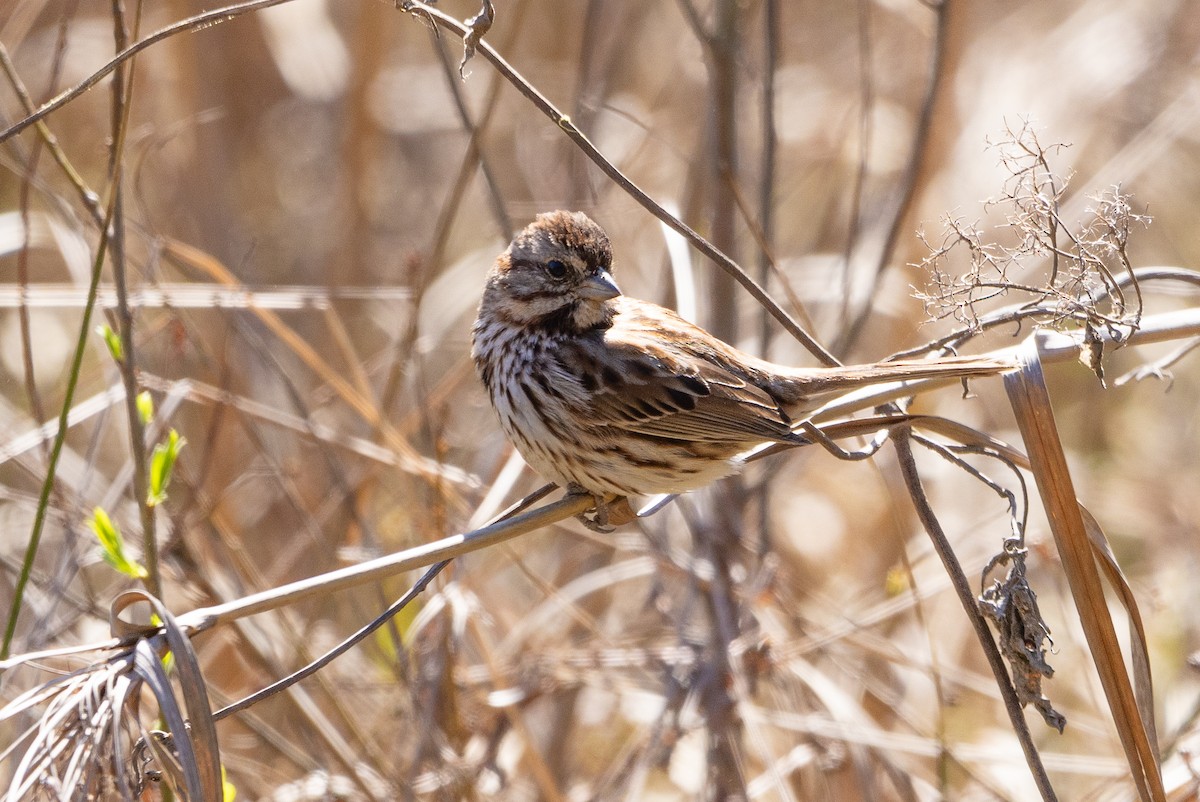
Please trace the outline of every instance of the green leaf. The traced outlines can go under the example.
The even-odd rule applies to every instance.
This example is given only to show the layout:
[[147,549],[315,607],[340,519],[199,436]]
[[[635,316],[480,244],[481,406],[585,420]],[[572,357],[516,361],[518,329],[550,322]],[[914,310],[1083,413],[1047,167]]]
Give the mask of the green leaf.
[[147,425],[153,420],[154,414],[154,403],[149,391],[141,391],[136,398],[136,405],[140,419],[143,425]]
[[123,347],[119,335],[107,324],[103,324],[97,327],[96,331],[104,340],[111,356],[118,363],[123,361]]
[[172,471],[180,450],[186,443],[185,439],[179,435],[175,429],[171,429],[168,434],[167,439],[155,446],[151,459],[147,505],[155,506],[163,502],[167,497],[167,488],[170,482]]
[[135,579],[144,579],[147,575],[147,570],[140,564],[126,556],[123,538],[119,529],[102,507],[96,507],[88,524],[98,538],[103,558],[120,573]]

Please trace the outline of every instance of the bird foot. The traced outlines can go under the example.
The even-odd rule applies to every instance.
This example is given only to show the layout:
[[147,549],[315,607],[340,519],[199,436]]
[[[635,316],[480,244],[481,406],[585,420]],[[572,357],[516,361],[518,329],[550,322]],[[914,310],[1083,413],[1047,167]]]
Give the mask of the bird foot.
[[593,531],[606,534],[614,531],[616,527],[632,520],[637,517],[626,497],[604,497],[595,495],[578,486],[570,486],[568,490],[568,495],[586,495],[591,497],[595,504],[593,508],[575,516],[584,526]]
[[579,514],[576,517],[586,528],[597,533],[608,534],[614,532],[616,528],[608,524],[607,505],[602,502],[593,509]]

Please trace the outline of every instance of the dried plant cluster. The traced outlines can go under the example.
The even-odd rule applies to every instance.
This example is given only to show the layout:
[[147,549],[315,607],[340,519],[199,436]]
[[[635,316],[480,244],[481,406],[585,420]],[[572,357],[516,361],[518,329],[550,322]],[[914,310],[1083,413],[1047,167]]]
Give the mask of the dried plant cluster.
[[[1071,180],[1055,174],[1049,158],[1063,150],[1063,144],[1043,146],[1027,121],[1016,131],[1008,130],[1005,138],[993,145],[1009,175],[1002,194],[984,204],[1003,213],[1003,242],[960,217],[946,217],[942,237],[935,245],[922,233],[921,237],[931,252],[917,264],[929,276],[926,288],[917,294],[932,319],[951,318],[973,332],[982,330],[989,301],[1024,297],[1006,319],[989,318],[991,326],[1029,318],[1057,326],[1105,327],[1118,342],[1124,331],[1136,329],[1142,313],[1142,300],[1128,249],[1130,230],[1149,225],[1150,216],[1133,212],[1132,198],[1117,185],[1092,195],[1086,219],[1073,225],[1062,219],[1061,205]],[[965,250],[966,268],[952,257]]]
[[[548,0],[379,4],[268,0],[218,6],[17,0],[0,9],[0,593],[9,626],[0,657],[0,785],[9,800],[158,798],[282,800],[874,799],[1196,798],[1196,648],[1196,396],[1199,176],[1193,58],[1200,34],[1187,4],[891,2],[809,6],[777,0],[559,3]],[[743,349],[795,365],[991,351],[1019,369],[906,400],[904,391],[848,400],[799,429],[817,447],[757,455],[741,476],[669,502],[603,536],[572,521],[589,502],[549,495],[502,523],[488,522],[542,484],[511,451],[470,364],[470,328],[488,267],[519,227],[552,208],[583,209],[609,231],[622,290],[672,307]],[[1107,393],[1076,357],[1097,373],[1122,374]]]

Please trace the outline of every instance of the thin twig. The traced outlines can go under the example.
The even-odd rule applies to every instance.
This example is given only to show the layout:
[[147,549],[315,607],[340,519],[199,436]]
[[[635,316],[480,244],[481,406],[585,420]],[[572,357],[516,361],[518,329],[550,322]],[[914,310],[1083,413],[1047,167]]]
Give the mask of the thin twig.
[[1002,657],[979,609],[975,595],[925,494],[912,451],[910,431],[905,427],[896,427],[892,439],[901,469],[901,473],[917,514],[942,562],[950,580],[979,641],[995,679],[1011,723],[1042,798],[1048,802],[1057,798],[1043,766],[1015,691],[1005,668]]
[[[711,243],[670,213],[609,161],[575,125],[569,116],[564,114],[536,88],[524,78],[483,39],[476,48],[506,79],[547,116],[614,182],[658,219],[685,237],[702,253],[731,275],[784,326],[787,331],[825,364],[836,365],[838,361],[784,310],[740,267]],[[416,0],[406,0],[400,5],[402,10],[420,19],[433,22],[465,37],[469,32],[461,22],[433,7]]]
[[[980,317],[971,325],[963,326],[947,334],[916,347],[891,354],[887,359],[901,359],[943,350],[954,350],[982,332],[1001,327],[1012,326],[1019,328],[1025,320],[1044,320],[1048,314],[1044,308],[1024,302],[1001,308]],[[1195,309],[1185,309],[1170,313],[1159,313],[1148,318],[1139,318],[1138,327],[1149,325],[1157,334],[1142,335],[1137,331],[1129,332],[1118,338],[1112,332],[1101,329],[1097,330],[1096,335],[1113,346],[1139,342],[1154,342],[1188,336],[1186,319],[1195,314]],[[1183,268],[1167,266],[1135,268],[1129,274],[1116,277],[1118,285],[1123,287],[1135,283],[1139,286],[1164,281],[1174,281],[1200,287],[1200,272]],[[1066,313],[1063,320],[1075,320],[1080,323],[1086,322],[1087,316],[1081,313],[1077,315]],[[1095,304],[1103,301],[1107,296],[1100,296],[1094,299]],[[1042,353],[1043,360],[1048,354]]]
[[[740,173],[738,161],[739,120],[738,105],[739,86],[738,75],[738,51],[740,44],[740,9],[736,0],[716,0],[712,32],[709,37],[708,58],[711,114],[705,116],[710,122],[706,132],[712,154],[703,162],[708,166],[704,173],[711,178],[705,182],[710,192],[710,235],[713,246],[726,254],[736,254],[737,245],[735,228],[736,206],[731,188],[740,188]],[[709,306],[708,317],[711,331],[724,340],[735,342],[738,338],[738,317],[735,303],[717,303]],[[713,276],[711,291],[714,298],[724,299],[735,297],[734,273],[726,271]]]
[[251,0],[244,2],[208,11],[169,25],[124,49],[77,85],[61,93],[22,119],[0,132],[0,144],[9,139],[85,93],[121,65],[142,51],[177,34],[200,31],[235,18],[244,14],[284,3],[289,0]]
[[[762,82],[761,119],[762,134],[758,213],[758,235],[760,244],[758,281],[766,289],[769,285],[769,276],[773,267],[774,235],[774,209],[778,136],[775,119],[776,79],[779,58],[780,18],[780,0],[765,0],[763,14],[764,61]],[[760,316],[760,354],[769,359],[770,329],[768,317],[765,308]]]
[[95,304],[96,294],[108,244],[108,231],[114,209],[110,202],[98,248],[93,261],[88,295],[67,381],[58,421],[58,425],[42,485],[31,531],[22,564],[12,595],[12,605],[9,612],[3,642],[0,646],[0,661],[8,657],[16,629],[24,594],[39,546],[49,506],[49,498],[54,487],[58,464],[69,428],[68,419],[82,367],[83,358],[91,332],[90,323]]
[[381,614],[330,650],[300,669],[262,689],[213,713],[213,720],[216,721],[243,710],[264,699],[269,697],[314,674],[376,631],[412,602],[449,563],[448,559],[433,564],[412,587]]
[[317,595],[325,595],[378,580],[500,543],[586,511],[594,505],[594,499],[584,495],[568,495],[562,499],[465,534],[456,535],[353,566],[295,582],[212,607],[198,609],[179,616],[180,623],[199,632],[225,622],[261,612]]
[[[503,194],[490,162],[480,145],[482,138],[490,123],[499,97],[497,76],[493,73],[493,79],[487,90],[487,104],[478,122],[472,116],[462,89],[463,83],[451,61],[446,42],[432,29],[433,46],[437,55],[463,129],[469,134],[468,148],[463,160],[463,169],[478,167],[487,189],[487,196],[493,216],[504,240],[510,240],[514,232],[512,220],[505,203]],[[466,181],[461,177],[454,185],[453,202],[446,203],[450,214],[442,218],[437,229],[434,253],[439,255],[448,234],[449,224],[454,218]],[[440,258],[432,258],[435,268],[440,262]],[[521,20],[514,20],[515,27],[519,29]],[[518,10],[526,7],[523,3],[518,5]]]
[[[49,147],[46,140],[54,137],[45,125],[39,127],[42,135],[34,144],[26,159],[18,196],[18,209],[22,226],[21,246],[17,254],[17,272],[20,300],[18,315],[26,390],[34,420],[44,421],[46,417],[41,396],[36,383],[29,310],[25,302],[28,291],[28,266],[32,243],[32,220],[30,212],[31,193],[43,149]],[[63,10],[59,23],[46,91],[53,92],[61,76],[66,57],[68,31],[77,9],[77,0],[73,0]],[[7,76],[26,110],[32,110],[34,106],[1,42],[0,44],[0,61]],[[64,163],[66,157],[59,151],[54,157]],[[48,449],[43,445],[43,457],[48,457]]]
[[834,351],[844,353],[851,350],[861,335],[873,308],[873,303],[883,275],[895,254],[897,244],[906,225],[920,188],[923,184],[922,176],[928,169],[935,141],[932,135],[935,119],[935,110],[946,103],[944,98],[952,86],[947,54],[951,39],[951,4],[959,4],[962,0],[942,0],[930,4],[935,14],[935,33],[925,94],[921,105],[908,162],[900,181],[901,195],[875,268],[872,287],[863,306],[835,345]]
[[[854,322],[851,317],[851,302],[854,286],[854,258],[862,228],[862,207],[872,143],[874,99],[873,56],[870,18],[871,4],[865,0],[858,0],[856,7],[858,26],[859,83],[858,146],[857,163],[849,201],[847,234],[842,256],[842,287],[841,320]],[[869,295],[863,308],[870,308],[872,301]],[[878,283],[871,290],[877,289]]]
[[[33,230],[30,203],[30,196],[44,144],[40,140],[35,142],[26,162],[18,192],[18,212],[22,226],[20,247],[16,255],[17,292],[19,301],[17,309],[25,387],[33,419],[37,421],[46,420],[41,394],[37,386],[28,301],[29,283],[29,259],[32,248],[32,234]],[[49,456],[43,446],[43,457]]]
[[[94,222],[99,223],[104,217],[98,195],[88,187],[85,181],[69,160],[52,131],[39,117],[34,121],[40,138],[66,177],[79,194],[83,204],[88,210]],[[0,67],[28,115],[34,115],[38,113],[3,42],[0,40]],[[16,130],[15,126],[0,134],[0,142],[4,142]],[[60,32],[60,39],[66,34]]]
[[[132,100],[135,61],[131,59],[127,71],[125,63],[117,65],[113,72],[109,174],[110,189],[113,199],[112,227],[110,233],[110,256],[117,299],[116,315],[122,352],[117,364],[125,389],[125,408],[130,441],[133,472],[133,495],[141,520],[143,559],[147,574],[145,582],[150,594],[156,598],[162,598],[162,584],[158,561],[158,549],[154,509],[148,495],[149,487],[144,423],[137,405],[138,388],[135,338],[133,334],[133,315],[128,301],[124,198],[124,146],[128,129],[129,111]],[[112,7],[115,45],[118,52],[127,48],[129,38],[122,1],[113,0]],[[133,34],[136,38],[141,8],[139,1],[135,14]]]
[[[751,225],[759,244],[758,281],[764,288],[769,289],[769,276],[775,265],[773,255],[775,247],[774,228],[774,208],[776,181],[776,160],[778,140],[775,116],[776,86],[780,44],[780,0],[765,0],[763,10],[763,46],[762,97],[760,103],[761,124],[760,168],[757,225]],[[759,520],[757,525],[759,557],[766,555],[771,548],[770,494],[771,484],[768,474],[764,474],[762,481],[752,488],[757,494]],[[770,359],[771,330],[770,320],[766,310],[759,306],[758,322],[759,356]],[[782,283],[785,293],[791,294],[792,289],[785,277]],[[742,213],[753,224],[753,216]]]

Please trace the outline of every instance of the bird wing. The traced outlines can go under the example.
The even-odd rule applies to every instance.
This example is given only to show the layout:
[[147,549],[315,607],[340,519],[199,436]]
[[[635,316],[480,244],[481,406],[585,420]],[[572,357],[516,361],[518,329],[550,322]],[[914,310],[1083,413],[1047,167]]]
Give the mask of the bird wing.
[[649,436],[736,446],[772,440],[788,440],[791,434],[789,417],[767,392],[733,371],[718,355],[704,348],[710,336],[675,316],[640,318],[633,314],[620,314],[611,328],[565,341],[557,356],[565,371],[575,375],[586,392],[592,425],[617,427]]

